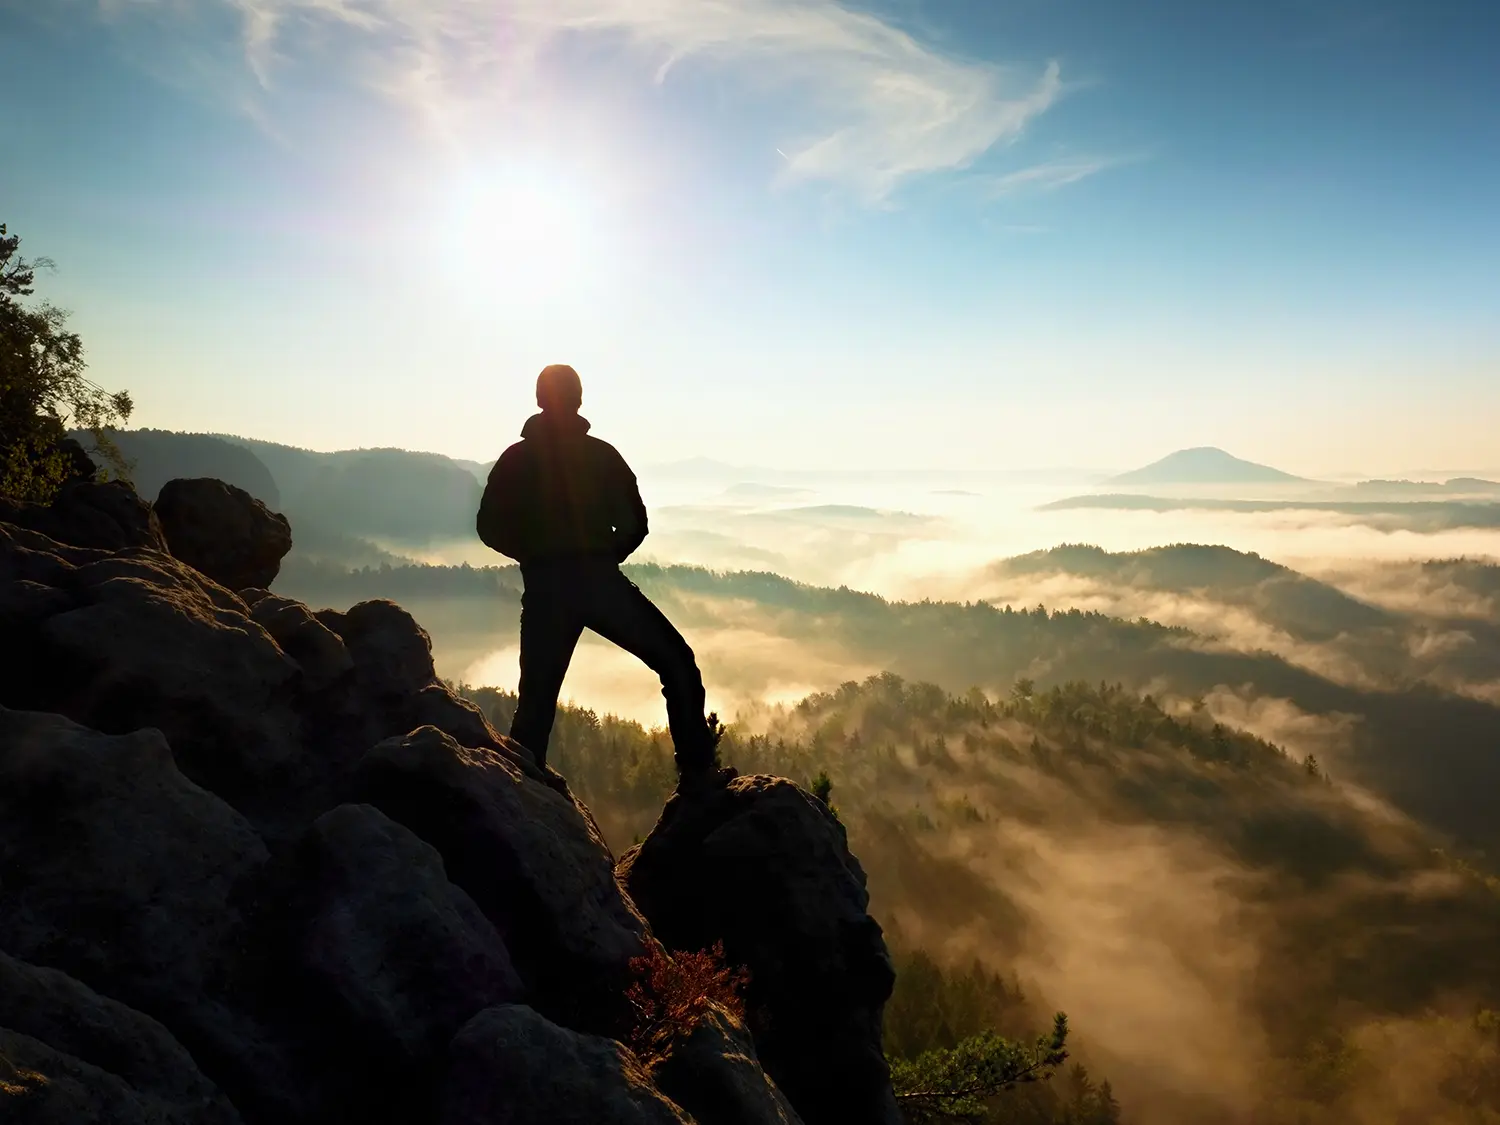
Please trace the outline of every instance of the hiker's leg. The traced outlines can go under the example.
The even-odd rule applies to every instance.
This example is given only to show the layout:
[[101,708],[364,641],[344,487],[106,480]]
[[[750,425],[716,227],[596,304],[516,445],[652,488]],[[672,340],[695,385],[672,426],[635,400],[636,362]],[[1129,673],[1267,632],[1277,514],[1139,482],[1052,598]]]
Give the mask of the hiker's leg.
[[509,736],[527,748],[540,766],[544,764],[560,691],[582,628],[575,599],[570,591],[546,582],[528,582],[523,598],[520,634],[520,675],[517,706]]
[[704,716],[705,691],[692,649],[667,618],[642,591],[616,570],[602,581],[589,605],[585,625],[640,659],[660,677],[679,771],[711,765],[715,747]]

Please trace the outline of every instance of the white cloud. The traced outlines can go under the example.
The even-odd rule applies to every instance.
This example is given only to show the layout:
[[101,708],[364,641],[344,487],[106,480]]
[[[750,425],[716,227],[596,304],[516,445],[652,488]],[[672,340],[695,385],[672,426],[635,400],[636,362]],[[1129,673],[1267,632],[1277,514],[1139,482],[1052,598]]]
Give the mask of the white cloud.
[[835,183],[877,203],[909,177],[966,167],[992,147],[1012,140],[1057,100],[1063,88],[1057,63],[1024,71],[946,54],[873,15],[852,10],[833,0],[179,0],[101,0],[101,9],[117,20],[149,12],[177,19],[228,12],[239,21],[244,62],[263,87],[274,86],[278,67],[332,53],[371,87],[418,105],[439,119],[454,106],[503,95],[511,82],[560,38],[586,36],[617,49],[648,80],[671,83],[674,68],[698,61],[798,100],[801,136],[777,139],[784,156],[781,179]]
[[1040,193],[1054,190],[1080,181],[1123,162],[1116,158],[1078,158],[1049,161],[995,177],[989,181],[990,193],[996,197],[1032,192]]

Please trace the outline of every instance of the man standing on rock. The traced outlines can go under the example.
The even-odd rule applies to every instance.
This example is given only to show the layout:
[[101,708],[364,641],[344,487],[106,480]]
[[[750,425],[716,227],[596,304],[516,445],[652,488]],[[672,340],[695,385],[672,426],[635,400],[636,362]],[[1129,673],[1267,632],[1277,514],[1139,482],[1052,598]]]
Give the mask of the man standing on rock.
[[522,440],[504,451],[491,471],[476,520],[477,533],[488,546],[520,562],[524,585],[521,622],[519,699],[510,732],[543,766],[562,684],[583,628],[589,628],[638,657],[661,677],[678,769],[683,785],[703,784],[716,777],[717,718],[704,716],[705,691],[692,649],[657,607],[618,568],[647,535],[647,514],[633,473],[614,447],[588,434],[590,423],[579,415],[582,402],[581,379],[570,365],[551,365],[539,373],[535,398],[542,411],[524,423]]

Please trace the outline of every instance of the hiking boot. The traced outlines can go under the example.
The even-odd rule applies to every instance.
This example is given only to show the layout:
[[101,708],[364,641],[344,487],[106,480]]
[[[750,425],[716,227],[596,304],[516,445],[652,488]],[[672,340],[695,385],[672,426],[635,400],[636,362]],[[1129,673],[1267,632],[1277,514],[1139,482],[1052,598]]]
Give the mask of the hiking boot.
[[711,761],[705,764],[680,768],[677,792],[687,795],[697,795],[724,788],[740,775],[733,766],[715,766]]
[[543,767],[543,773],[542,782],[571,801],[573,797],[566,781],[562,775],[551,767]]

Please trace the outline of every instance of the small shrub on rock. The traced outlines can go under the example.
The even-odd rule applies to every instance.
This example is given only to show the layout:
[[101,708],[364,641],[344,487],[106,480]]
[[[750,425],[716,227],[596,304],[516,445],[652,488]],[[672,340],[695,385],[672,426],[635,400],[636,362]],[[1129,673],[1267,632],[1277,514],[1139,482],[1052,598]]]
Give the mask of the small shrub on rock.
[[740,1023],[744,1020],[743,993],[751,978],[746,968],[727,965],[722,942],[716,942],[711,949],[668,956],[661,946],[653,943],[646,955],[632,959],[630,966],[635,978],[625,994],[636,1019],[628,1043],[642,1060],[663,1054],[671,1043],[690,1034],[712,1008],[720,1009]]

